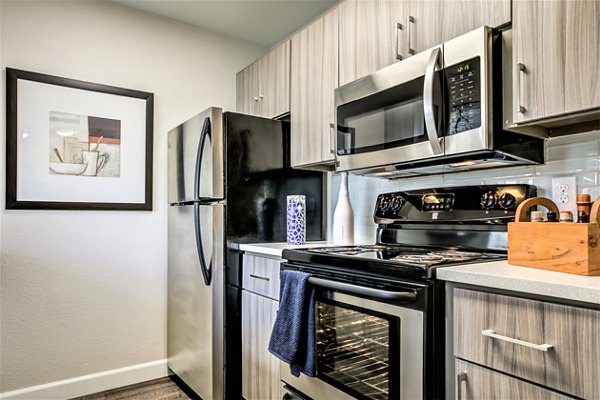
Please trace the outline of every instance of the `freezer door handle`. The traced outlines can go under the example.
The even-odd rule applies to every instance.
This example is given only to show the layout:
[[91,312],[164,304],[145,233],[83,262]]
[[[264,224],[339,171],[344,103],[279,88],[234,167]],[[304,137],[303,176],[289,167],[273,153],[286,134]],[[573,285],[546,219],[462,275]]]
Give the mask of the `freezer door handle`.
[[200,187],[201,171],[203,155],[205,144],[206,138],[211,139],[211,127],[210,118],[205,118],[198,147],[196,158],[195,172],[194,183],[194,198],[196,199],[200,198]]
[[196,245],[201,268],[204,279],[206,286],[210,286],[212,278],[212,257],[208,265],[207,265],[205,258],[202,237],[200,219],[200,210],[201,204],[197,203],[194,203],[194,217],[195,233]]

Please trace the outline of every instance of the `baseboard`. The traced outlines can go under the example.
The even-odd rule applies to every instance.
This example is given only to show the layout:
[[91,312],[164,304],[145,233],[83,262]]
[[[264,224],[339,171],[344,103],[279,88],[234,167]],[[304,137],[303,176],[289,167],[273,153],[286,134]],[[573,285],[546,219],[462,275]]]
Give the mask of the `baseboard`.
[[0,393],[0,400],[9,399],[32,400],[30,399],[44,400],[69,399],[75,397],[86,395],[163,377],[168,375],[167,359],[155,361],[78,377],[25,388],[3,393]]

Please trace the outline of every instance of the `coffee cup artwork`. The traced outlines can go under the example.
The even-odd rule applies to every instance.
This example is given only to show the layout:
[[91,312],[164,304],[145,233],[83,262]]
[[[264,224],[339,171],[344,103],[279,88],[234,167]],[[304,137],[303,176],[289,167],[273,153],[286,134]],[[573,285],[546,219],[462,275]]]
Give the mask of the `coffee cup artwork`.
[[49,170],[51,175],[65,175],[91,177],[120,177],[121,120],[55,112],[50,112],[50,151]]

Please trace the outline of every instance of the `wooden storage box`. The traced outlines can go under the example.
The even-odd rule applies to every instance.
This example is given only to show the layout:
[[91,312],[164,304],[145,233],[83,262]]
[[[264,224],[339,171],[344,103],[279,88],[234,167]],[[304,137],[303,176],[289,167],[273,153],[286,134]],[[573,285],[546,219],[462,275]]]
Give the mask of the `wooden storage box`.
[[600,276],[600,223],[599,219],[600,197],[592,205],[590,216],[590,223],[529,222],[527,220],[527,210],[533,206],[540,205],[558,214],[558,207],[549,199],[539,197],[525,200],[517,209],[514,223],[508,223],[508,262],[512,265],[537,268],[590,276]]

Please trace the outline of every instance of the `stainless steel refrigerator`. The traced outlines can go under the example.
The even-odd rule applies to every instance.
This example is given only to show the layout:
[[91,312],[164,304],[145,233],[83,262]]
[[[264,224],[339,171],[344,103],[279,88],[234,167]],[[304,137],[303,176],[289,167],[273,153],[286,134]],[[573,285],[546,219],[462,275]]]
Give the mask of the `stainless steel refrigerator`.
[[238,250],[238,244],[254,242],[282,242],[286,240],[285,202],[287,194],[305,194],[307,202],[307,240],[323,239],[323,173],[293,170],[289,165],[289,123],[235,113],[224,113],[218,108],[210,108],[170,131],[168,137],[168,363],[170,369],[204,400],[241,398],[241,278],[242,258]]

